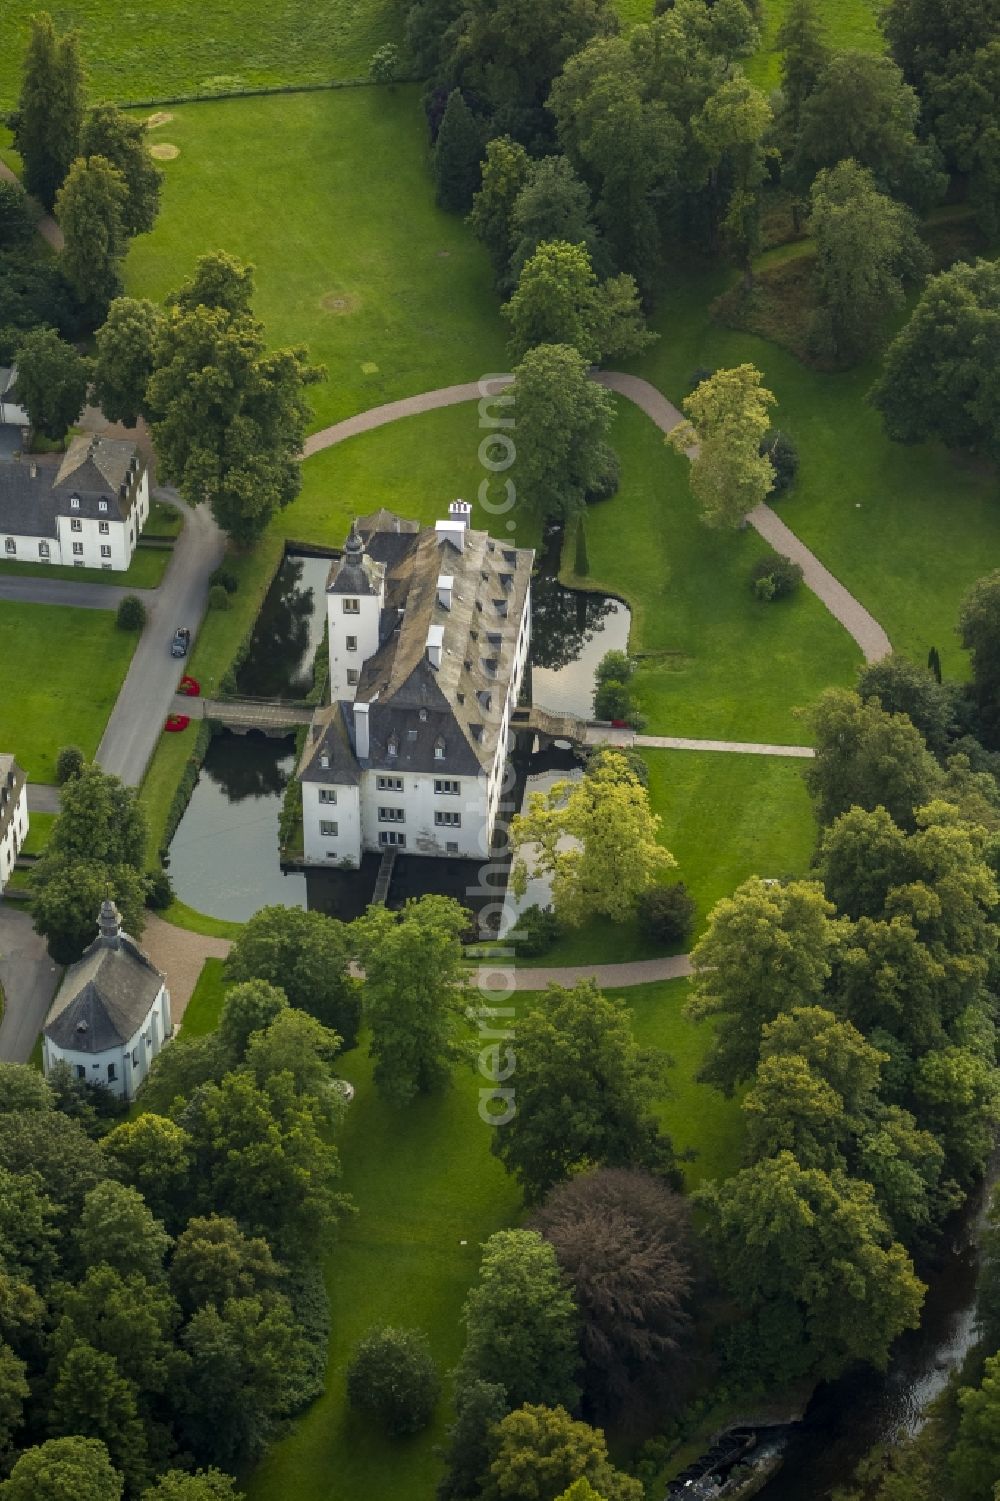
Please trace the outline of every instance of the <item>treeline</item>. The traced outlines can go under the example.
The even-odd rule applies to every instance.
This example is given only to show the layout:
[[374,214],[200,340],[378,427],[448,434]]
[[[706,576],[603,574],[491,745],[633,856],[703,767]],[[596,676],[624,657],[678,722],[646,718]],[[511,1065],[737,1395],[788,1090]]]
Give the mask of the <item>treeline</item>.
[[231,988],[199,1084],[157,1106],[153,1088],[143,1113],[110,1126],[100,1089],[77,1083],[60,1067],[45,1081],[21,1065],[0,1067],[0,1468],[3,1501],[63,1501],[69,1494],[87,1501],[223,1501],[236,1493],[230,1476],[256,1459],[288,1418],[323,1389],[328,1331],[325,1291],[316,1264],[320,1248],[347,1206],[335,1187],[340,1165],[331,1139],[344,1105],[330,1070],[341,1040],[315,1019],[290,1008],[282,991],[259,981]]

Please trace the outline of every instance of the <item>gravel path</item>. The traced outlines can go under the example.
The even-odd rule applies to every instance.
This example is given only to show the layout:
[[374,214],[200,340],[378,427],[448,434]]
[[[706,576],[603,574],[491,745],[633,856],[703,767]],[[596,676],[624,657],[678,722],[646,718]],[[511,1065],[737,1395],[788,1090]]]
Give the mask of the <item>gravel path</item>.
[[[805,583],[857,643],[868,662],[879,660],[891,651],[891,642],[882,627],[765,503],[748,514],[749,523],[773,548],[801,564]],[[405,417],[480,399],[483,393],[479,382],[442,388],[376,407],[313,434],[307,439],[302,456],[308,457],[343,441]],[[598,384],[635,403],[666,435],[683,420],[682,414],[654,385],[639,377],[619,372],[597,372],[594,377]],[[490,383],[494,391],[509,383],[508,377],[496,377]]]
[[230,940],[198,934],[175,926],[152,913],[148,913],[140,944],[154,964],[166,976],[170,993],[172,1018],[175,1024],[181,1019],[192,994],[206,958],[226,958],[232,946]]
[[55,993],[62,969],[49,958],[44,940],[34,932],[30,913],[14,904],[0,900],[0,981],[6,997],[6,1007],[0,1027],[0,1062],[27,1063]]
[[[50,215],[44,214],[36,221],[35,227],[37,231],[53,250],[60,251],[64,248],[64,238],[63,233],[54,219]],[[0,160],[0,178],[14,183],[19,189],[22,185],[15,174],[4,162]]]
[[812,747],[794,745],[724,741],[718,740],[636,735],[632,743],[640,747],[771,756],[795,758],[813,758],[815,753]]

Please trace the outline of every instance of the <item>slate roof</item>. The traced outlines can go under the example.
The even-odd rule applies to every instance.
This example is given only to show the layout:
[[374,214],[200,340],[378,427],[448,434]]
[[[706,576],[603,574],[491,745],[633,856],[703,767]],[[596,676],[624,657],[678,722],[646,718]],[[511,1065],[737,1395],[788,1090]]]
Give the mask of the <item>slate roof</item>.
[[[496,542],[485,532],[465,529],[460,547],[452,534],[425,528],[383,509],[355,523],[344,556],[354,578],[366,562],[369,568],[384,564],[385,595],[378,650],[362,665],[355,701],[369,704],[369,756],[364,766],[388,772],[399,769],[455,775],[475,775],[493,763],[517,639],[529,592],[533,552]],[[313,779],[335,781],[339,761],[332,753],[330,769],[317,775],[315,758],[309,759]],[[440,664],[432,667],[426,650],[430,633],[441,642]],[[450,607],[439,598],[438,581],[442,575],[452,578]],[[353,737],[353,707],[346,705],[343,718]],[[331,579],[343,577],[344,563],[332,570]]]
[[68,969],[47,1017],[43,1032],[57,1047],[73,1052],[99,1054],[127,1042],[140,1029],[166,980],[130,936],[120,932],[114,941],[100,935],[85,952],[82,958]]
[[22,788],[26,779],[25,774],[11,754],[0,754],[0,839],[5,837],[14,817]]
[[[345,715],[350,706],[340,703],[334,703],[318,709],[313,719],[299,765],[298,774],[301,780],[326,783],[335,782],[340,785],[358,785],[360,781],[360,767],[354,754],[351,737]],[[324,767],[322,763],[325,754],[329,764]]]
[[[99,520],[127,521],[134,504],[143,468],[135,443],[103,438],[93,434],[74,437],[64,455],[11,458],[0,461],[0,532],[54,539],[57,535],[57,516],[70,516]],[[75,496],[81,504],[71,508],[70,499]],[[102,511],[98,502],[105,500],[108,509]]]

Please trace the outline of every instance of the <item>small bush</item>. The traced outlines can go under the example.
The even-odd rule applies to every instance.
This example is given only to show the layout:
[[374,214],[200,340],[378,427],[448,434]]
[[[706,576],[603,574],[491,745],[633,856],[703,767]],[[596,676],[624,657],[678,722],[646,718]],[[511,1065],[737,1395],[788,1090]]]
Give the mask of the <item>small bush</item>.
[[210,586],[221,585],[228,594],[234,594],[238,591],[239,581],[235,572],[223,564],[218,567],[211,575],[209,581]]
[[149,908],[158,911],[164,910],[170,906],[174,898],[174,893],[168,872],[161,867],[148,876],[147,894],[146,903]]
[[616,452],[608,445],[603,445],[594,481],[586,493],[586,503],[598,503],[611,498],[617,493],[620,482],[620,461]]
[[519,917],[517,922],[508,935],[509,941],[516,945],[519,954],[530,957],[539,955],[547,951],[551,947],[558,935],[559,930],[557,920],[551,907],[542,908],[535,904],[526,909]]
[[394,43],[386,43],[377,49],[370,58],[368,71],[370,80],[376,84],[392,84],[398,76],[400,67],[400,58],[399,49]]
[[143,629],[146,623],[147,617],[146,609],[142,601],[134,594],[130,594],[123,597],[119,604],[116,615],[116,622],[117,628],[123,631],[133,631]]
[[797,449],[791,439],[784,433],[779,430],[773,430],[766,435],[760,446],[760,455],[769,457],[774,473],[774,485],[771,492],[772,497],[780,496],[790,489],[796,477],[799,462]]
[[598,684],[608,681],[615,681],[619,683],[628,683],[634,672],[634,664],[623,651],[612,649],[607,652],[599,663],[595,671],[595,679]]
[[594,715],[597,720],[626,721],[630,718],[633,708],[630,690],[626,683],[609,679],[597,684],[594,695]]
[[597,746],[590,749],[583,758],[586,772],[592,770],[601,758],[610,755],[624,760],[629,770],[644,789],[649,787],[649,770],[640,752],[632,747],[611,747]]
[[208,606],[210,610],[224,611],[230,609],[230,594],[222,584],[215,584],[210,587],[208,595]]
[[417,1432],[428,1425],[440,1394],[440,1377],[424,1334],[419,1331],[386,1327],[373,1327],[360,1342],[347,1367],[347,1392],[351,1406],[368,1412],[389,1433],[395,1435]]
[[637,911],[640,928],[644,936],[652,942],[664,945],[671,945],[685,942],[690,935],[696,912],[696,903],[683,881],[671,885],[650,887],[640,896]]
[[751,587],[757,598],[766,602],[791,596],[799,586],[803,575],[801,566],[783,555],[774,554],[758,559],[751,571]]
[[56,783],[61,786],[79,775],[86,763],[86,758],[81,748],[75,745],[61,747],[57,754],[55,766]]

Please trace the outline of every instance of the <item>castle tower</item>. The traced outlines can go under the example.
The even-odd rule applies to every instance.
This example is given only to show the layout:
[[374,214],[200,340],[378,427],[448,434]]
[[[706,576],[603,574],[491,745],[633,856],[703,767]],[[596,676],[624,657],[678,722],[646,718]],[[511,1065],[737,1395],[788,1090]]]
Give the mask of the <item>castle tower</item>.
[[341,560],[332,570],[327,587],[328,640],[331,702],[355,699],[360,673],[365,661],[378,650],[380,622],[384,601],[384,570],[369,557],[356,525],[352,525]]

